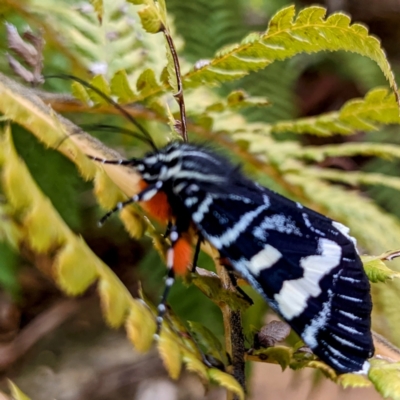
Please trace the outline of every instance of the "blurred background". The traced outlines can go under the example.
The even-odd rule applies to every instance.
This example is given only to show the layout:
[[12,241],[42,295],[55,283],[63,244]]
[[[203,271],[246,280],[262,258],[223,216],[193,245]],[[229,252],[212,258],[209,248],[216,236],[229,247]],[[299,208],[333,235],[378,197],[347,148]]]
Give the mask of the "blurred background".
[[[33,254],[29,249],[23,249],[19,255],[5,242],[0,242],[0,386],[4,389],[7,377],[13,379],[33,400],[56,399],[60,400],[185,399],[225,399],[223,389],[213,388],[206,394],[198,378],[185,372],[177,382],[170,381],[156,353],[142,355],[135,352],[123,329],[114,331],[107,327],[102,319],[95,287],[79,298],[67,298],[56,286],[48,273],[52,261],[50,256]],[[13,127],[15,146],[37,183],[72,230],[80,234],[98,256],[108,264],[133,294],[137,294],[140,281],[147,295],[156,302],[163,288],[165,270],[149,239],[136,242],[129,238],[118,218],[110,219],[106,229],[98,229],[96,223],[103,213],[97,204],[90,184],[82,180],[73,164],[57,152],[47,149],[21,127]],[[373,61],[351,53],[337,52],[298,56],[286,61],[274,63],[264,70],[251,74],[238,82],[224,85],[216,91],[223,95],[236,88],[244,88],[250,95],[267,97],[272,103],[271,107],[247,109],[243,114],[249,121],[276,122],[337,110],[349,99],[364,96],[369,89],[387,84],[382,73]],[[167,7],[172,18],[177,42],[184,66],[212,57],[220,47],[239,41],[249,32],[266,30],[269,19],[280,9],[294,2],[283,0],[197,0],[193,1],[167,0]],[[57,11],[70,7],[83,14],[92,12],[90,4],[79,1],[41,1],[3,0],[0,4],[0,18],[22,29],[28,25],[35,31],[42,29],[45,40],[45,73],[65,72],[88,77],[87,71],[105,55],[85,52],[71,44],[84,38],[68,36],[68,15]],[[342,390],[313,371],[282,372],[277,365],[249,365],[249,398],[253,400],[271,399],[352,399],[363,395],[365,400],[380,398],[372,389]],[[323,2],[294,1],[299,8],[313,4],[321,4],[331,12],[342,11],[348,13],[353,21],[365,23],[373,34],[379,37],[395,72],[400,72],[400,0],[331,0]],[[222,341],[223,328],[219,309],[197,289],[178,282],[171,293],[170,303],[174,311],[184,319],[202,322]],[[400,162],[358,157],[328,157],[320,166],[349,171],[377,172],[397,176],[400,170]],[[304,134],[299,140],[304,145],[320,145],[332,143],[371,141],[400,144],[399,128],[393,125],[373,134],[360,131],[350,136],[332,136],[328,139]],[[400,218],[400,204],[396,190],[378,186],[360,188],[364,196],[371,198],[384,210],[396,218]],[[143,154],[143,148],[130,138],[102,133],[99,138],[123,154]],[[261,326],[267,307],[258,299],[245,317],[247,326]],[[8,51],[4,22],[0,27],[0,72],[13,76],[5,55]],[[154,55],[148,42],[148,54],[142,54],[138,46],[132,65],[142,62],[142,57],[153,57],[154,66],[163,62],[164,54]],[[100,123],[98,115],[66,115],[78,124]],[[68,85],[53,81],[46,83],[45,89],[51,91],[69,91]],[[46,19],[51,17],[51,9],[62,23],[58,26]],[[198,265],[206,267],[213,263],[203,254]],[[165,131],[158,127],[161,136]]]

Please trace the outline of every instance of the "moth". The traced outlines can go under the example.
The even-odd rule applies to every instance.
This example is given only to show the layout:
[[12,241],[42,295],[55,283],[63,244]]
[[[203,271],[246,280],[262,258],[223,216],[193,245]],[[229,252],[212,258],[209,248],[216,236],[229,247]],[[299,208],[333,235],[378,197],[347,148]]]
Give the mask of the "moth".
[[[369,282],[356,248],[356,240],[349,235],[349,228],[296,202],[290,200],[256,183],[244,175],[240,169],[210,147],[179,142],[173,142],[160,149],[155,148],[141,159],[109,160],[93,157],[92,159],[108,164],[118,164],[134,168],[141,177],[139,193],[118,205],[103,217],[102,223],[114,212],[131,203],[140,202],[145,210],[158,220],[170,223],[169,236],[171,244],[167,254],[168,273],[166,294],[174,280],[174,276],[186,273],[192,257],[192,232],[210,243],[235,272],[249,282],[277,314],[281,316],[304,341],[316,355],[339,373],[367,373],[369,368],[368,358],[373,355],[374,349],[371,333],[371,312],[372,306]],[[165,310],[165,305],[163,300],[159,306],[160,320]]]

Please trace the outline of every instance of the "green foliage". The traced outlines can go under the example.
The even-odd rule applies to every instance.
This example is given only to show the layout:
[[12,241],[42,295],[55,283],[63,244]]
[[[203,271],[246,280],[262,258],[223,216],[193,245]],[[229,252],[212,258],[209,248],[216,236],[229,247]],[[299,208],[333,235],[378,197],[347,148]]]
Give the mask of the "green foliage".
[[[32,179],[23,161],[17,156],[12,142],[10,129],[1,135],[0,158],[0,168],[2,184],[11,205],[10,216],[14,218],[20,215],[24,216],[20,222],[21,239],[29,243],[33,250],[40,252],[55,251],[53,271],[58,285],[69,295],[78,295],[85,291],[94,281],[98,280],[98,290],[105,319],[111,327],[118,327],[125,323],[128,336],[139,351],[146,351],[151,346],[156,327],[155,320],[154,307],[140,299],[133,299],[130,293],[109,268],[99,259],[92,252],[83,240],[72,233]],[[189,364],[194,371],[198,370],[203,378],[206,374],[198,366],[202,359],[198,352],[193,351],[196,347],[188,333],[182,338],[181,333],[184,328],[172,319],[164,322],[162,331],[157,343],[160,355],[171,377],[175,379],[179,377],[183,362]],[[232,382],[232,378],[226,374],[218,375],[216,379],[211,370],[208,377],[233,390],[242,394],[241,387]],[[30,188],[28,193],[21,191],[15,181],[24,182],[24,188]],[[36,229],[42,221],[41,229]]]
[[299,120],[279,122],[266,127],[266,133],[272,133],[291,132],[300,134],[307,133],[322,136],[329,136],[333,134],[337,134],[348,135],[353,134],[358,130],[370,131],[378,129],[379,125],[384,124],[399,124],[400,120],[398,109],[395,96],[386,89],[380,88],[369,91],[364,99],[357,99],[348,101],[338,112],[332,112],[314,117],[297,119]]
[[183,50],[184,55],[191,61],[196,61],[199,59],[211,58],[216,51],[223,46],[238,41],[244,35],[243,18],[243,8],[238,0],[215,0],[211,2],[207,0],[201,0],[189,2],[185,2],[178,0],[168,0],[168,10],[174,17],[174,24],[178,33],[185,39],[185,46]]
[[205,351],[215,359],[220,361],[222,364],[227,365],[227,361],[225,351],[221,343],[218,339],[208,328],[201,324],[193,321],[188,321],[189,327],[191,332],[197,343],[199,343]]
[[[399,145],[366,143],[314,146],[304,146],[293,134],[290,139],[280,133],[309,133],[320,136],[349,135],[359,131],[376,131],[381,125],[399,124],[397,90],[392,71],[378,40],[369,34],[363,25],[351,24],[348,16],[338,12],[326,18],[324,8],[315,6],[303,9],[296,15],[294,6],[284,8],[273,17],[264,33],[251,33],[237,44],[226,46],[240,39],[243,31],[239,2],[220,0],[211,3],[204,1],[174,4],[177,28],[192,23],[187,10],[194,10],[205,16],[211,8],[215,22],[207,32],[202,32],[196,24],[187,36],[187,58],[209,56],[221,45],[225,46],[209,61],[192,66],[183,59],[184,79],[192,135],[227,149],[264,183],[348,225],[366,251],[375,255],[398,246],[400,224],[397,218],[385,212],[361,194],[331,183],[338,182],[353,186],[383,184],[399,190],[399,178],[370,172],[344,172],[312,165],[331,157],[375,156],[390,159],[400,157]],[[127,104],[126,109],[138,118],[166,122],[169,112],[162,106],[175,84],[170,53],[166,57],[161,35],[153,35],[166,27],[171,32],[164,2],[133,0],[127,8],[121,9],[122,1],[93,1],[94,12],[86,14],[64,2],[32,0],[26,7],[31,22],[44,27],[46,40],[73,65],[73,72],[89,69],[103,72],[93,77],[92,84],[122,103],[142,102],[141,108]],[[18,159],[8,130],[1,140],[0,155],[2,186],[8,202],[6,213],[14,224],[0,225],[0,237],[17,247],[21,237],[35,251],[54,255],[54,272],[58,285],[71,295],[79,295],[96,281],[105,320],[112,327],[125,326],[130,339],[139,351],[146,351],[151,347],[155,330],[154,307],[147,299],[134,299],[107,266],[98,259],[63,220],[68,220],[63,206],[56,210],[51,203],[61,203],[53,194],[54,187],[40,184],[40,172],[36,175],[33,160],[47,153],[31,142],[31,155],[24,153],[24,145],[30,141],[15,134],[16,147],[26,162]],[[77,128],[48,109],[33,92],[0,75],[0,111],[7,118],[21,125],[47,146],[55,148],[70,160],[53,159],[49,161],[55,176],[72,175],[71,160],[85,180],[94,180],[95,196],[102,207],[109,209],[138,191],[139,176],[129,169],[99,165],[86,158],[86,154],[115,159],[117,154],[86,134],[76,134]],[[309,118],[294,119],[294,82],[301,72],[299,59],[288,60],[296,55],[339,50],[353,52],[368,57],[375,67],[372,77],[378,69],[396,93],[375,87],[364,98],[347,102],[340,110]],[[204,382],[214,381],[244,398],[242,389],[230,375],[205,366],[188,329],[171,312],[166,319],[157,345],[165,366],[173,378],[178,378],[183,366],[197,373]],[[345,387],[368,386],[366,378],[351,375],[337,377],[334,371],[308,353],[293,347],[277,346],[255,351],[249,359],[265,360],[296,369],[307,367],[317,368]],[[375,312],[383,324],[390,327],[392,338],[398,341],[400,330],[397,306],[400,296],[395,282],[373,287]],[[150,236],[162,259],[169,244],[136,207],[123,209],[120,216],[132,237]],[[234,309],[246,310],[249,304],[239,295],[225,292],[219,279],[209,273],[192,277],[192,282],[215,301],[225,303]],[[374,359],[369,378],[382,394],[398,398],[399,390],[393,382],[397,372],[397,364],[383,364]],[[393,271],[385,266],[383,256],[365,258],[365,266],[371,282],[385,282],[399,275],[395,261]],[[94,92],[74,83],[73,93],[85,103],[79,109],[95,113],[115,111]],[[232,90],[225,96],[211,92],[210,87],[229,81],[235,82],[243,76],[249,88],[257,86],[261,92]],[[205,349],[215,349],[224,362],[217,338],[202,325],[191,323],[191,332],[202,340]],[[265,118],[249,107],[270,105],[271,99],[275,104],[261,112],[270,114]],[[244,107],[251,120],[268,122],[249,123],[238,111]],[[64,103],[55,99],[53,109],[63,111]],[[77,218],[70,218],[69,225],[78,227]],[[71,45],[67,49],[63,44],[67,37]],[[161,130],[161,142],[169,139]],[[61,184],[67,187],[74,184],[67,181]],[[189,18],[178,18],[184,11]],[[144,26],[128,23],[132,19]],[[56,25],[60,34],[53,34]],[[98,108],[88,107],[93,102]]]
[[400,363],[394,363],[383,360],[376,359],[371,361],[371,368],[368,375],[369,378],[373,383],[375,387],[384,398],[388,398],[389,397],[394,400],[400,400]]
[[208,371],[208,376],[210,380],[228,389],[233,393],[237,395],[240,400],[244,400],[244,393],[241,387],[237,381],[230,375],[218,369],[214,368],[210,368]]
[[4,289],[8,292],[17,297],[19,290],[19,284],[16,276],[18,268],[18,257],[16,249],[12,249],[8,243],[0,241],[0,266],[1,264],[0,273],[0,287]]
[[280,11],[271,19],[267,31],[261,35],[253,33],[249,35],[239,44],[232,45],[218,52],[216,58],[203,67],[188,73],[185,77],[185,83],[191,87],[204,83],[212,84],[218,82],[238,79],[251,71],[263,68],[275,61],[287,58],[303,52],[331,51],[344,50],[358,53],[374,60],[381,68],[393,88],[397,87],[384,53],[380,48],[380,43],[376,38],[369,36],[365,26],[358,24],[350,25],[350,18],[344,14],[337,13],[330,16],[325,20],[326,9],[316,6],[307,8],[301,11],[295,20],[295,6],[290,6]]
[[395,251],[390,251],[378,256],[366,256],[362,257],[363,264],[366,272],[370,281],[375,283],[378,282],[385,282],[394,278],[400,278],[400,273],[392,270],[388,268],[384,262],[384,260],[392,260],[398,257],[399,252]]

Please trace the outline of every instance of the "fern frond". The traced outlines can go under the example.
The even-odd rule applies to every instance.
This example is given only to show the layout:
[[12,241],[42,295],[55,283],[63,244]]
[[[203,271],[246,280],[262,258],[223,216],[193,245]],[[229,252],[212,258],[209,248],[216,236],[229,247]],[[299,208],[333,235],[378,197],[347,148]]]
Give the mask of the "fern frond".
[[211,57],[219,48],[227,44],[237,42],[243,35],[243,11],[239,0],[214,0],[211,2],[207,0],[198,0],[189,2],[177,0],[168,0],[168,9],[170,14],[174,16],[174,23],[178,31],[185,38],[185,47],[182,53],[192,61]]
[[[51,0],[31,0],[23,10],[24,15],[29,13],[31,21],[44,29],[44,39],[53,44],[73,62],[74,67],[79,67],[82,72],[89,70],[96,74],[101,73],[109,77],[113,76],[120,69],[125,69],[130,77],[136,78],[141,65],[145,62],[160,74],[164,64],[162,51],[163,43],[161,35],[146,35],[141,25],[137,10],[133,5],[126,6],[126,0],[111,0],[95,1],[95,8],[91,11],[82,7],[73,7],[68,3],[62,6]],[[64,43],[69,43],[68,49]],[[53,31],[56,26],[58,31]]]
[[353,186],[364,185],[383,185],[400,191],[400,178],[385,175],[377,173],[370,173],[346,171],[336,170],[338,169],[319,168],[301,167],[301,175],[318,178],[330,181],[348,184]]
[[296,149],[296,151],[291,154],[291,156],[311,161],[321,162],[328,157],[339,157],[370,156],[379,157],[384,159],[391,160],[400,158],[400,148],[398,145],[390,144],[373,143],[363,142],[349,142],[338,145],[312,146],[307,146]]
[[325,19],[326,10],[318,6],[314,6],[303,9],[295,19],[295,6],[290,6],[278,12],[271,20],[267,31],[261,35],[253,33],[247,36],[241,43],[229,46],[220,50],[214,59],[204,66],[196,70],[192,70],[183,77],[187,87],[193,87],[206,83],[210,85],[226,81],[239,79],[252,71],[264,68],[275,61],[282,60],[304,52],[309,53],[321,51],[335,51],[342,50],[354,52],[370,58],[378,64],[393,89],[397,92],[397,88],[393,73],[388,63],[384,52],[381,48],[379,40],[369,35],[366,27],[359,24],[350,25],[350,19],[346,14],[336,13]]
[[289,132],[301,134],[306,133],[321,136],[328,136],[335,134],[349,135],[354,134],[357,130],[370,131],[377,130],[380,125],[385,124],[400,124],[400,119],[398,106],[394,94],[383,88],[376,88],[367,93],[363,99],[356,99],[346,102],[339,111],[326,113],[315,117],[302,118],[291,121],[284,121],[269,125],[266,129],[266,133],[274,133]]

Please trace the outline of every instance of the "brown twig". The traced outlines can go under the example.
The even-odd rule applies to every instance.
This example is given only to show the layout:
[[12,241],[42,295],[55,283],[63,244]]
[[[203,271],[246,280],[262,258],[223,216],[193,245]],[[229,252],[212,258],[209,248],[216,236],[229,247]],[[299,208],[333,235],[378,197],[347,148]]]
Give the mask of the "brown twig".
[[76,300],[70,299],[65,300],[61,300],[39,315],[22,330],[14,340],[7,344],[0,346],[0,370],[5,370],[12,364],[25,354],[36,343],[47,334],[52,331],[64,322],[68,318],[78,310],[79,304]]
[[166,27],[163,25],[161,29],[166,39],[174,62],[177,85],[178,91],[173,94],[179,105],[181,121],[181,134],[185,142],[188,142],[187,126],[186,119],[185,103],[184,101],[183,88],[179,60],[172,38],[169,33]]

